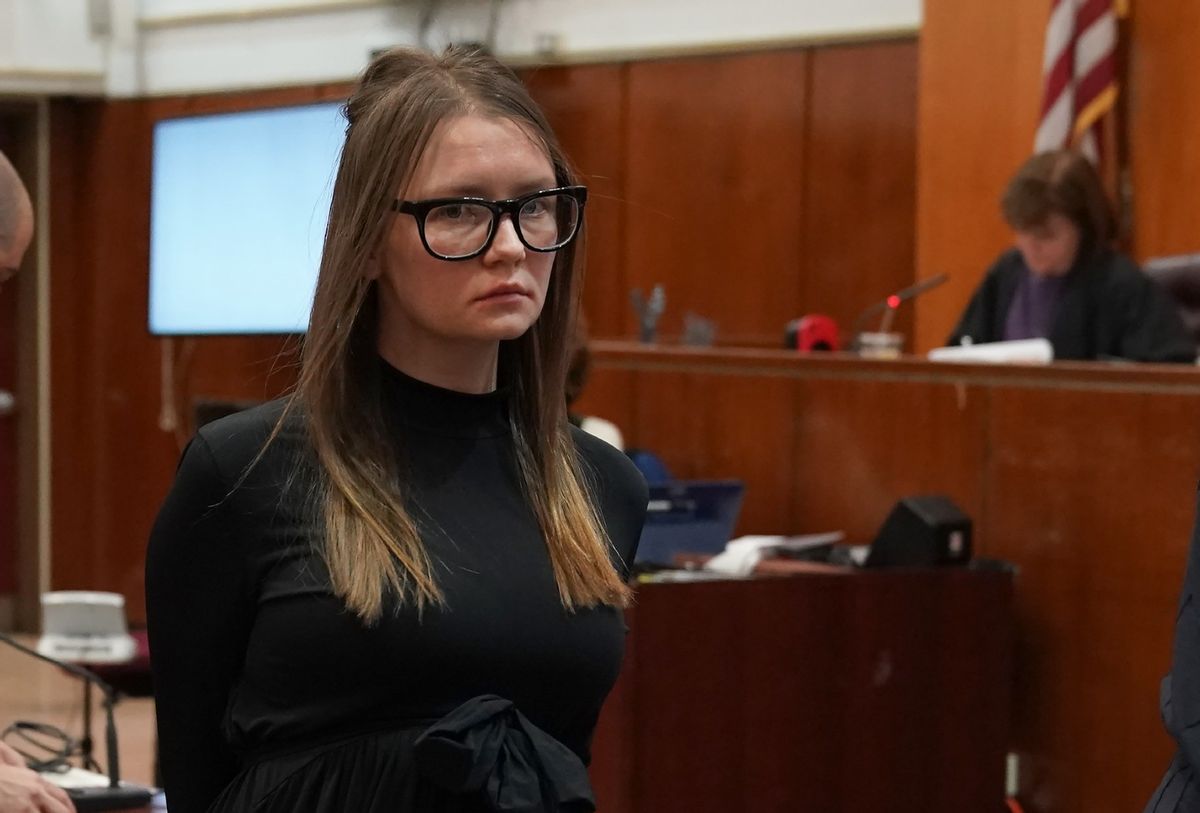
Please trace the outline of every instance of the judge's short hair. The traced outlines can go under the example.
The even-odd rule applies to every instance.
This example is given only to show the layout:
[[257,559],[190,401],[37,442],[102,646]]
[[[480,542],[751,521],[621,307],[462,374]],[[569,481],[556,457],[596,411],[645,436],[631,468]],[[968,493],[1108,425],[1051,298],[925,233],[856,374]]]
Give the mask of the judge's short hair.
[[1010,181],[1001,199],[1001,207],[1004,218],[1013,229],[1020,231],[1035,229],[1044,225],[1051,215],[1059,214],[1073,222],[1080,230],[1083,243],[1093,246],[1105,244],[1115,236],[1115,221],[1100,176],[1090,161],[1079,152],[1071,150],[1057,150],[1035,154],[1021,166]]

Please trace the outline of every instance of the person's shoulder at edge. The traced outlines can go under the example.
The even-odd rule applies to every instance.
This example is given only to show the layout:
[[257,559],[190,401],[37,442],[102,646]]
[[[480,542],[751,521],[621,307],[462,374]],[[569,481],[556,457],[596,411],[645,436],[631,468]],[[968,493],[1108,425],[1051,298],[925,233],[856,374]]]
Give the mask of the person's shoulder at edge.
[[646,484],[643,476],[626,454],[606,441],[578,427],[570,426],[570,433],[581,459],[587,469],[593,472],[599,481],[597,485],[624,497],[641,499],[647,492]]

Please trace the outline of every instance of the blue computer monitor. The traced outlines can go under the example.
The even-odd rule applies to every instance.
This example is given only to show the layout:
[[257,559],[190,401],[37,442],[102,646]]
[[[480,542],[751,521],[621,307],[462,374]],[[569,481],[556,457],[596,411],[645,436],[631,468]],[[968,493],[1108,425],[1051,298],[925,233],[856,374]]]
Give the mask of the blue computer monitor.
[[723,551],[734,531],[744,495],[744,483],[739,480],[691,480],[651,486],[646,520],[640,540],[636,561],[643,564],[672,565],[677,553],[692,553],[714,555]]

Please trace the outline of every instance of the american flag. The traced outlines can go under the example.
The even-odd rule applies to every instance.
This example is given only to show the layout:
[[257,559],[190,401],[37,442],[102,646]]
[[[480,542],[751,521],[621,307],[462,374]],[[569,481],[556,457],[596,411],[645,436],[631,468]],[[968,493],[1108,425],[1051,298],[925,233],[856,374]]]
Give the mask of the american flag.
[[1101,122],[1114,108],[1117,96],[1117,18],[1127,13],[1128,0],[1053,0],[1046,36],[1043,63],[1043,96],[1040,122],[1035,141],[1036,152],[1071,147],[1078,148],[1095,163],[1099,162],[1103,142]]

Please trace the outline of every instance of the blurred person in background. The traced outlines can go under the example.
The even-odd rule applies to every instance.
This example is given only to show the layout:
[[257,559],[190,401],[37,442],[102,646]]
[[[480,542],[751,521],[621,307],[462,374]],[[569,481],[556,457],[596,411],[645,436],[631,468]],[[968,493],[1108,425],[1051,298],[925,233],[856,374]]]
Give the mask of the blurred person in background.
[[1114,219],[1100,177],[1088,159],[1078,152],[1063,150],[1036,154],[1018,169],[1002,196],[1001,211],[1014,236],[1014,246],[997,259],[976,291],[947,343],[953,345],[1039,338],[1050,340],[1057,360],[1117,360],[1194,363],[1197,351],[1176,307],[1164,289],[1142,272],[1131,259],[1113,249]]
[[[6,284],[17,273],[32,239],[34,226],[34,213],[27,190],[7,158],[0,152],[0,294]],[[0,742],[0,813],[69,813],[75,809],[67,794],[35,772],[27,768],[23,758],[6,744]]]

